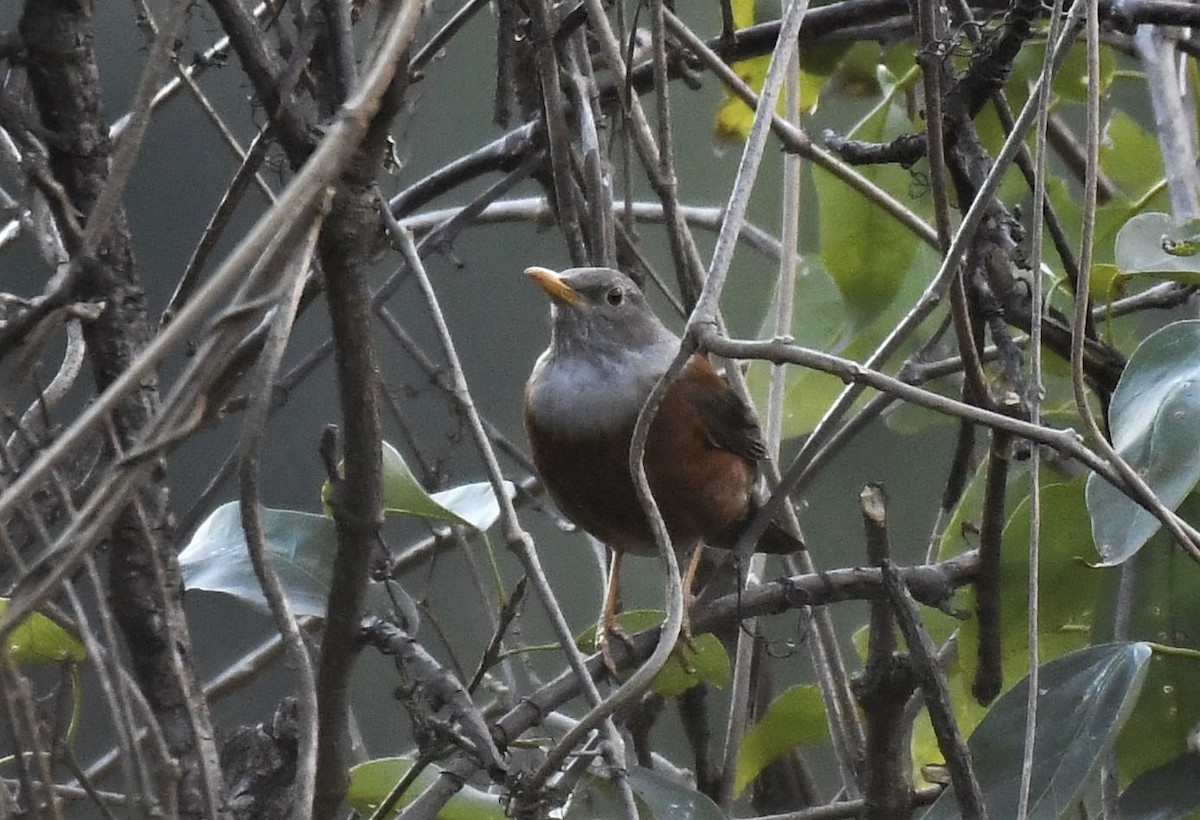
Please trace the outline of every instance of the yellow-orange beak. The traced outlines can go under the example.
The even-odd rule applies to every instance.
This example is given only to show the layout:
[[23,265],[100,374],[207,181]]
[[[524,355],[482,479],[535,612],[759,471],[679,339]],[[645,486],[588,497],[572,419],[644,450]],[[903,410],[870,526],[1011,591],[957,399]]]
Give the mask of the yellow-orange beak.
[[556,272],[542,267],[528,267],[524,272],[555,301],[571,307],[579,305],[583,300],[581,294],[566,284]]

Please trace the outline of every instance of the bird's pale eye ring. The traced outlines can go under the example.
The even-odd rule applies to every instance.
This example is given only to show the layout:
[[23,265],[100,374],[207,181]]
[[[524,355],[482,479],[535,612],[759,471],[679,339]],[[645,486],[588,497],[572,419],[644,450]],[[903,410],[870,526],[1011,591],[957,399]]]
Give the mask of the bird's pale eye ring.
[[618,287],[614,287],[607,292],[605,297],[608,304],[615,307],[621,305],[624,300],[624,292]]

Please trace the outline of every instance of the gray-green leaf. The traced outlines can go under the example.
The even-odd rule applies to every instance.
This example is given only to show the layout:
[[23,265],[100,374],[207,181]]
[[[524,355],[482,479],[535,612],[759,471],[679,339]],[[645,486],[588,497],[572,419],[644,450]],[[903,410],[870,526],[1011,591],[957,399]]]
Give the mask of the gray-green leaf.
[[[336,547],[335,523],[329,517],[290,510],[261,508],[265,545],[293,612],[297,616],[324,617],[332,578],[332,569]],[[230,595],[269,615],[269,609],[251,561],[242,526],[239,502],[230,502],[218,508],[200,525],[179,557],[185,587]],[[416,606],[398,583],[391,582],[387,590],[384,583],[370,583],[367,602],[374,611],[389,612],[398,607],[408,629],[415,630],[419,621]]]
[[1169,214],[1151,212],[1133,216],[1121,228],[1115,240],[1115,261],[1123,274],[1150,274],[1177,281],[1193,283],[1200,282],[1200,258],[1189,248],[1195,245],[1198,224],[1194,221],[1178,226]]
[[[351,768],[349,772],[350,780],[346,800],[363,818],[377,810],[397,783],[406,775],[413,765],[413,758],[404,756],[368,760]],[[438,820],[504,820],[505,813],[497,795],[488,794],[465,784],[437,813]],[[401,797],[388,817],[393,817],[433,782],[440,772],[435,766],[429,766],[416,777],[413,784]]]
[[[294,511],[262,508],[262,522],[266,544],[273,558],[273,563],[295,615],[324,616],[330,583],[336,540],[334,521],[324,516]],[[230,502],[218,508],[200,525],[179,557],[186,588],[207,590],[229,594],[267,613],[268,609],[250,559],[242,526],[239,502]]]
[[[658,772],[635,765],[628,770],[629,781],[637,803],[640,820],[724,820],[725,816],[713,801],[693,787],[685,785]],[[624,816],[616,790],[608,779],[589,774],[584,776],[573,792],[565,814],[566,820],[587,820]]]
[[[1114,448],[1146,482],[1168,509],[1175,509],[1200,481],[1200,321],[1190,320],[1170,324],[1146,338],[1133,353],[1114,393],[1109,410]],[[1096,548],[1106,564],[1120,564],[1136,553],[1159,528],[1159,521],[1126,496],[1094,474],[1088,478],[1086,496]]]
[[[1085,648],[1051,661],[1040,668],[1039,688],[1043,693],[1039,701],[1028,815],[1032,820],[1052,820],[1074,811],[1086,784],[1124,724],[1138,697],[1152,649],[1145,643],[1115,643]],[[989,817],[1008,818],[1017,816],[1017,809],[1029,678],[1025,678],[999,699],[967,741]],[[925,820],[951,820],[960,816],[952,787],[947,789],[924,815]]]
[[1119,805],[1121,820],[1181,820],[1200,812],[1200,755],[1187,753],[1179,756],[1169,763],[1146,772],[1134,780],[1120,797]]
[[[491,526],[499,518],[500,509],[491,485],[485,482],[464,485],[429,494],[423,488],[400,453],[386,441],[382,443],[383,503],[386,512],[408,515],[465,526],[481,531]],[[324,508],[329,513],[330,485],[327,479],[320,490]],[[505,481],[505,491],[511,499],[515,493],[514,484]]]

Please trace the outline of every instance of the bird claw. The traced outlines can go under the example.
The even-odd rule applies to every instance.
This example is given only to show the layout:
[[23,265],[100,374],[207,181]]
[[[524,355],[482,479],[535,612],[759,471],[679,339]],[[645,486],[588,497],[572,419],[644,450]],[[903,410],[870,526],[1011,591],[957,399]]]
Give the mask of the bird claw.
[[699,646],[692,633],[690,618],[690,605],[694,596],[687,594],[686,598],[683,617],[679,637],[673,652],[676,659],[685,673],[692,676],[696,673],[696,667],[691,661],[689,655],[694,656],[699,651]]
[[694,654],[698,649],[698,646],[692,632],[691,615],[691,610],[698,597],[689,589],[685,589],[683,599],[683,604],[682,619],[680,633],[680,638]]
[[611,639],[615,638],[623,643],[627,651],[632,652],[634,647],[631,639],[627,632],[615,620],[608,623],[602,623],[598,625],[596,643],[601,655],[602,662],[614,681],[619,679],[618,668],[611,654]]

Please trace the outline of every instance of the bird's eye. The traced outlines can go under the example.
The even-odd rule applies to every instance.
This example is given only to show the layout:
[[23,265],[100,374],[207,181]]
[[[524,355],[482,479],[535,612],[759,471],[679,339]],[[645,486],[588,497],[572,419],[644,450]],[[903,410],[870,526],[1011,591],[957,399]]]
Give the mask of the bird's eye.
[[624,300],[624,293],[618,286],[608,291],[605,298],[609,305],[616,307],[622,304]]

